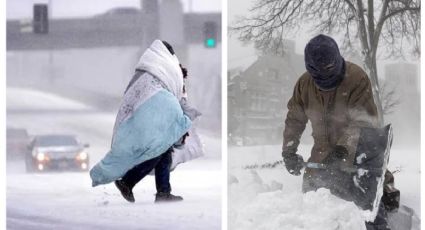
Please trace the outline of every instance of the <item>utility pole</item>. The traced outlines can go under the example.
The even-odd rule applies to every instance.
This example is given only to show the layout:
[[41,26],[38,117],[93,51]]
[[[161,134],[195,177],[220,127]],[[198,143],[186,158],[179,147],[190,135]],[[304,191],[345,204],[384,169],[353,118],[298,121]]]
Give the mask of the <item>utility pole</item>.
[[[48,52],[48,82],[51,84],[53,84],[57,76],[55,76],[54,60],[54,56],[53,51],[51,47],[49,47]],[[52,12],[53,8],[52,6],[53,0],[48,0],[48,20],[50,21],[52,18]]]

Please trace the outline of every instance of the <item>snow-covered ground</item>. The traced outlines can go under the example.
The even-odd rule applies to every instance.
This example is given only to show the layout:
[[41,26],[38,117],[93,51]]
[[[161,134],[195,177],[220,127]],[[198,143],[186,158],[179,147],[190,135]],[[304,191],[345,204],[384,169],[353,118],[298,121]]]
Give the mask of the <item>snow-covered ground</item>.
[[[36,174],[26,174],[24,167],[24,163],[19,161],[7,162],[7,189],[6,193],[7,221],[7,229],[221,229],[221,143],[219,137],[200,130],[200,135],[205,140],[206,156],[200,159],[179,165],[171,175],[171,182],[174,194],[183,195],[184,202],[161,204],[154,204],[155,185],[154,177],[150,176],[143,179],[134,189],[136,203],[132,204],[123,199],[113,184],[92,188],[88,172],[56,172]],[[108,149],[116,114],[102,112],[81,103],[47,93],[25,89],[13,88],[7,88],[7,127],[26,128],[30,134],[65,133],[76,134],[82,142],[90,143],[89,153],[92,166],[101,159]]]
[[[321,189],[316,192],[310,192],[306,194],[301,194],[302,176],[291,176],[282,165],[272,169],[242,169],[242,166],[272,162],[281,159],[280,152],[281,146],[230,147],[228,151],[229,158],[228,197],[229,202],[228,209],[228,225],[230,230],[241,229],[271,229],[324,230],[333,229],[356,230],[365,229],[363,213],[351,202],[344,201],[330,194],[329,190]],[[401,190],[401,203],[413,209],[420,217],[420,171],[419,150],[412,150],[394,147],[391,152],[389,168],[392,171],[400,171],[394,174],[396,187]],[[299,151],[304,159],[308,158],[311,146],[301,144]],[[405,229],[392,229],[396,230],[407,230]]]

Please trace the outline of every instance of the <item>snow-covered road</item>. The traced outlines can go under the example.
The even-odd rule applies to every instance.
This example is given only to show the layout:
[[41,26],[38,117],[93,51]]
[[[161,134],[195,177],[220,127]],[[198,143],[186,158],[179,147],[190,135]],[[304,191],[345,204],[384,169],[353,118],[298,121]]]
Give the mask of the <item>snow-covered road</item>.
[[[184,202],[161,204],[154,204],[155,185],[153,177],[149,176],[141,181],[134,189],[136,203],[132,204],[125,201],[113,184],[92,188],[88,172],[57,172],[33,174],[26,174],[23,161],[7,162],[7,205],[7,229],[221,229],[221,145],[220,138],[211,134],[206,134],[200,131],[206,146],[206,156],[178,166],[176,170],[171,174],[171,181],[173,193],[184,196]],[[115,117],[115,114],[102,112],[83,104],[53,95],[36,91],[13,88],[7,88],[7,127],[13,127],[26,128],[30,134],[69,133],[78,135],[82,142],[90,143],[89,153],[92,165],[100,159],[108,149]]]

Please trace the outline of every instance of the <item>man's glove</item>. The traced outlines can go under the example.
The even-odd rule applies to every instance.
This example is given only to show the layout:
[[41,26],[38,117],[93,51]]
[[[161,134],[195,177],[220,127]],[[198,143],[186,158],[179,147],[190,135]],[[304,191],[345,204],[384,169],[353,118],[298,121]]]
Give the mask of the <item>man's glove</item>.
[[286,168],[290,174],[297,175],[295,176],[301,175],[301,170],[304,166],[303,165],[303,161],[304,163],[302,156],[299,155],[294,152],[282,152],[282,154]]

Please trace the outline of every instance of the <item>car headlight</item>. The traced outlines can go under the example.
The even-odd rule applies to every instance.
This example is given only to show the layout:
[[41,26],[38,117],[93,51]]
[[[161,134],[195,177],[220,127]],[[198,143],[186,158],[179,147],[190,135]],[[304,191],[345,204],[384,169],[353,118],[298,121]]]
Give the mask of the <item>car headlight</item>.
[[87,160],[88,156],[89,155],[85,152],[81,152],[77,155],[77,159],[80,160]]
[[46,155],[43,153],[37,153],[36,157],[38,161],[44,161],[46,159]]

